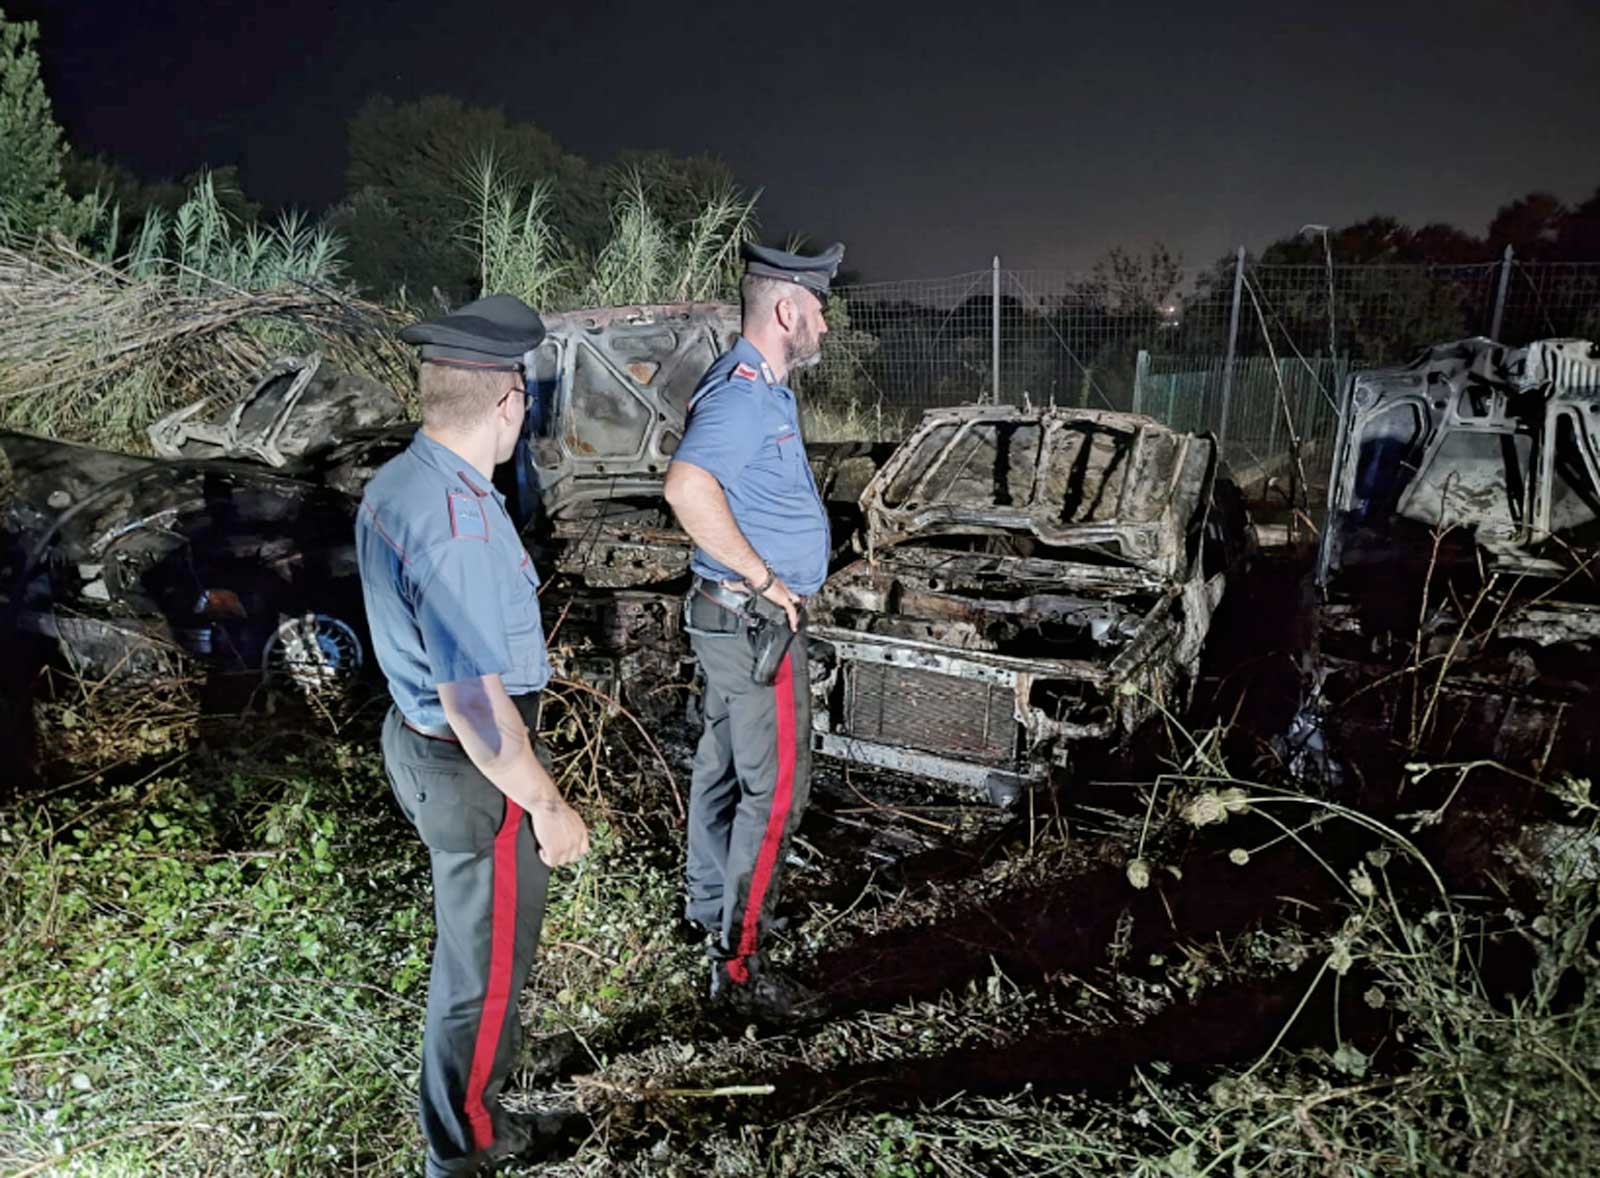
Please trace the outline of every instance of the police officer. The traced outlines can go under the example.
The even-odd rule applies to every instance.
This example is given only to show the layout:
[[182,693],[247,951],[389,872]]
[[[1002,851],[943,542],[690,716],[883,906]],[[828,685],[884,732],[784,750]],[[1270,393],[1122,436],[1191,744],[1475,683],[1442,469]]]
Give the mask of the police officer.
[[401,339],[421,346],[419,389],[423,422],[407,449],[380,468],[366,488],[356,527],[359,568],[374,648],[394,700],[381,733],[384,762],[395,797],[430,852],[437,932],[424,1028],[419,1103],[429,1176],[480,1173],[533,1144],[550,1122],[509,1116],[498,1100],[520,1044],[517,999],[530,971],[541,926],[549,870],[585,855],[588,833],[534,753],[529,733],[537,727],[539,693],[550,678],[538,601],[538,576],[490,476],[512,453],[527,410],[522,356],[541,342],[545,328],[536,313],[511,296],[493,295],[402,331]]
[[666,474],[664,495],[695,545],[685,624],[705,677],[704,730],[694,761],[688,822],[686,918],[713,934],[712,996],[762,1014],[791,1014],[798,990],[761,963],[760,947],[772,917],[787,846],[808,801],[810,759],[810,692],[803,635],[768,669],[757,665],[772,643],[802,630],[802,601],[823,585],[829,550],[829,526],[801,437],[795,396],[785,382],[793,370],[817,361],[824,332],[824,300],[844,252],[839,244],[811,257],[755,246],[745,246],[741,338],[709,368],[692,397],[685,433]]

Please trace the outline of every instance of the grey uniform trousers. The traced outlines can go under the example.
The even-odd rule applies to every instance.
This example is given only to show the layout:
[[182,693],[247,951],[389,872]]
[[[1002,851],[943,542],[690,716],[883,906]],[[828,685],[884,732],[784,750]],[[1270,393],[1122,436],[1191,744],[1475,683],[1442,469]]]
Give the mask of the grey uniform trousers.
[[704,728],[694,760],[687,820],[686,916],[718,933],[730,980],[746,982],[778,899],[781,869],[809,797],[811,705],[804,635],[795,638],[773,685],[758,685],[750,678],[755,656],[737,616],[693,592],[686,613],[691,644],[705,675]]
[[506,1126],[499,1096],[517,1057],[521,1036],[517,1000],[531,970],[542,923],[549,874],[524,811],[480,773],[458,744],[426,737],[406,727],[398,710],[391,708],[382,731],[384,763],[395,797],[428,849],[431,858],[437,938],[433,956],[423,1038],[419,1110],[430,1176],[472,1173],[493,1156]]

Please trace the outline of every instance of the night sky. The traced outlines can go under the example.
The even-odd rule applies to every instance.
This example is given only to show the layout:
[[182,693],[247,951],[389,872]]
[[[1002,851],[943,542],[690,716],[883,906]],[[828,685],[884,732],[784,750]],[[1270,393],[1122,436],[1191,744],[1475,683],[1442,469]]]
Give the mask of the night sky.
[[569,150],[597,162],[628,146],[720,155],[744,185],[765,187],[761,216],[768,231],[847,241],[850,267],[871,281],[984,268],[994,252],[1012,267],[1085,267],[1109,247],[1166,241],[1194,264],[1207,264],[1240,242],[1256,248],[1309,222],[1339,224],[1381,211],[1414,223],[1443,219],[1479,234],[1498,205],[1535,188],[1582,201],[1600,185],[1600,0],[1390,0],[1386,3],[1064,4],[681,3],[673,4],[282,0],[273,6],[174,0],[0,0],[8,15],[41,21],[47,85],[71,142],[155,178],[176,178],[202,165],[240,164],[246,193],[263,202],[319,208],[343,194],[346,120],[375,91],[403,100],[440,92],[544,126]]

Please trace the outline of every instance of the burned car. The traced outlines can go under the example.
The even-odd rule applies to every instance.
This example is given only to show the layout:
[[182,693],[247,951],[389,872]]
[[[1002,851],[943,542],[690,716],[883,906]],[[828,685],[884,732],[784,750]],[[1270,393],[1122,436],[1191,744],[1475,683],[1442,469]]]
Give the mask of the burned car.
[[[201,401],[161,419],[149,431],[155,458],[118,454],[13,433],[0,438],[16,484],[3,527],[11,549],[0,592],[16,626],[56,641],[70,663],[94,674],[170,671],[185,656],[230,670],[288,672],[305,685],[339,682],[362,670],[367,646],[355,563],[352,520],[367,478],[407,443],[415,427],[396,393],[371,380],[334,371],[313,354],[279,360],[241,397]],[[576,638],[587,629],[595,639],[563,648],[602,647],[611,682],[630,671],[676,669],[678,653],[641,636],[677,633],[677,594],[635,594],[633,587],[681,579],[690,553],[659,495],[696,381],[737,330],[737,309],[717,303],[584,311],[547,317],[548,338],[525,361],[537,395],[515,458],[496,474],[511,510],[561,584],[549,605]]]
[[[96,680],[113,675],[173,675],[188,658],[233,671],[285,675],[311,689],[348,679],[365,664],[362,603],[349,524],[355,507],[347,493],[300,459],[338,443],[342,431],[357,431],[398,415],[400,400],[373,380],[323,370],[315,356],[272,366],[216,432],[202,432],[195,451],[166,461],[0,431],[6,478],[0,584],[8,630],[37,635],[57,646],[72,668]],[[305,394],[307,413],[291,414]],[[221,458],[239,452],[256,462]]]
[[1592,719],[1600,662],[1600,349],[1587,340],[1551,339],[1514,349],[1479,338],[1432,347],[1408,365],[1354,374],[1347,382],[1331,480],[1329,518],[1315,573],[1321,598],[1307,672],[1309,702],[1302,727],[1335,743],[1334,758],[1361,773],[1377,772],[1398,758],[1448,762],[1492,761],[1528,775],[1593,766],[1596,728]]
[[1220,478],[1214,440],[1178,432],[1143,416],[1103,411],[974,406],[930,412],[864,490],[862,557],[833,573],[811,604],[814,746],[822,753],[866,764],[914,772],[980,789],[1002,802],[1055,767],[1067,766],[1085,745],[1123,741],[1160,711],[1184,707],[1228,572],[1246,553],[1251,535],[1239,499]]

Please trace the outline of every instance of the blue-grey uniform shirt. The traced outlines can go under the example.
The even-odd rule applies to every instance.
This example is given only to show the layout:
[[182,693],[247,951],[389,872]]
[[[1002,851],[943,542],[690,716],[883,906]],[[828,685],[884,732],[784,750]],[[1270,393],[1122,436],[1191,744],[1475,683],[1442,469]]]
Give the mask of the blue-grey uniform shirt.
[[[805,596],[817,592],[826,577],[829,542],[828,521],[806,454],[798,423],[796,399],[790,389],[776,382],[761,352],[742,337],[708,369],[692,397],[684,436],[673,457],[713,474],[722,487],[735,522],[754,549],[795,593]],[[738,580],[738,576],[697,546],[690,565],[695,573],[716,580]]]
[[393,699],[406,719],[420,728],[447,726],[436,685],[498,673],[510,695],[542,690],[550,676],[538,600],[536,571],[505,508],[503,496],[462,457],[418,430],[408,448],[383,465],[366,486],[356,525],[357,553],[367,616],[375,651]]

